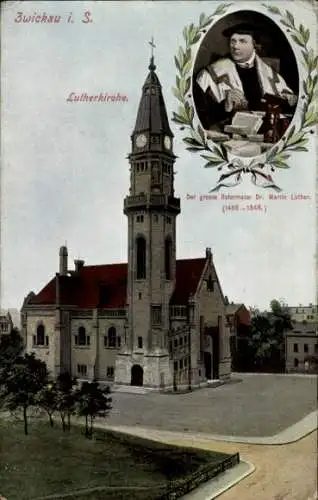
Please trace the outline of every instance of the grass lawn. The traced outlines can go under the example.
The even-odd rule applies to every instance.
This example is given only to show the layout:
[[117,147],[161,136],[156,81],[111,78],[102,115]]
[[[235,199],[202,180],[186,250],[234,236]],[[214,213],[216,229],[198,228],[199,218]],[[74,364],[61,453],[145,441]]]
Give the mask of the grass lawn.
[[54,494],[66,494],[76,490],[100,487],[114,487],[108,490],[82,493],[79,497],[88,500],[116,500],[120,499],[139,500],[157,500],[165,490],[170,480],[182,477],[197,470],[200,465],[219,462],[225,459],[228,455],[189,448],[175,447],[131,436],[109,432],[97,432],[93,441],[85,438],[80,427],[74,426],[69,433],[63,433],[57,420],[53,429],[44,421],[31,422],[28,436],[24,435],[22,422],[10,422],[6,420],[0,420],[0,493],[10,500],[35,500],[43,496]]

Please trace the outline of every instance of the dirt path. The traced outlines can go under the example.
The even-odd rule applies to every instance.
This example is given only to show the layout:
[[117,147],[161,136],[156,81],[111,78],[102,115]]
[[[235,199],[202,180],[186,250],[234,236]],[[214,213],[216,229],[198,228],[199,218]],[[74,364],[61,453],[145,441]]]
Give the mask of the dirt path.
[[[298,442],[287,445],[268,446],[264,445],[252,445],[218,442],[214,441],[209,443],[198,440],[195,444],[201,448],[232,453],[239,451],[242,460],[251,461],[257,470],[238,484],[220,496],[220,500],[306,500],[314,495],[317,488],[317,430]],[[173,444],[186,445],[190,443],[186,438],[181,441],[168,440]]]

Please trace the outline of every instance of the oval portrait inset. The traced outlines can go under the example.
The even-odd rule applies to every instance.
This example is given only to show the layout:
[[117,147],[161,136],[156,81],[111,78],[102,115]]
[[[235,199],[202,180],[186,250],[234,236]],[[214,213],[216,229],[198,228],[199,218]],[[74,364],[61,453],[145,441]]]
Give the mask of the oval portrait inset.
[[193,87],[193,101],[197,115],[208,137],[215,143],[223,143],[232,155],[244,157],[254,157],[265,153],[282,138],[293,118],[298,100],[299,78],[295,55],[285,35],[275,22],[265,15],[252,11],[241,10],[224,16],[212,26],[206,34],[199,48],[194,62],[192,83]]

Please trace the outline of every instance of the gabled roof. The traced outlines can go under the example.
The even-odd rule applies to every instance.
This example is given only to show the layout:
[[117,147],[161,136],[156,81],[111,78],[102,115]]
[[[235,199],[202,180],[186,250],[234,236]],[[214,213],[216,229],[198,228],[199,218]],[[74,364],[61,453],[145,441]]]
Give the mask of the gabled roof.
[[240,303],[242,304],[230,304],[226,306],[226,314],[231,315],[235,314],[244,304]]
[[171,298],[171,304],[180,305],[186,305],[188,301],[190,294],[195,294],[196,291],[205,266],[206,260],[205,258],[201,258],[197,259],[181,259],[176,261],[176,287],[173,294]]
[[[72,305],[82,308],[123,308],[126,304],[127,272],[127,263],[90,266],[84,266],[76,273],[66,276],[59,276],[60,282],[60,303],[64,305]],[[181,305],[186,304],[190,295],[195,293],[205,265],[206,259],[200,258],[198,259],[187,259],[177,260],[176,265],[176,287],[172,296],[171,303]],[[37,295],[31,296],[27,305],[54,305],[56,300],[56,278],[53,278]]]

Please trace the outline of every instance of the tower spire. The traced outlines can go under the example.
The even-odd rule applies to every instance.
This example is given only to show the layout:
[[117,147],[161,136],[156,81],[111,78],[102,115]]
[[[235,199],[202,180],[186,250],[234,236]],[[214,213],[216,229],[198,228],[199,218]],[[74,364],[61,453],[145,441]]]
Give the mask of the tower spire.
[[155,71],[156,67],[154,63],[154,48],[156,48],[156,46],[154,42],[154,38],[152,36],[151,39],[148,43],[151,47],[151,56],[150,60],[149,69],[151,71]]

